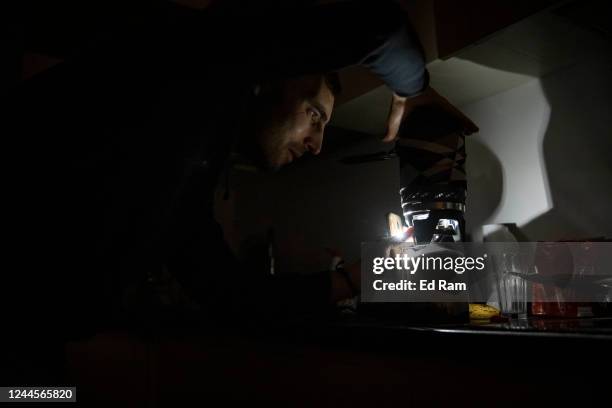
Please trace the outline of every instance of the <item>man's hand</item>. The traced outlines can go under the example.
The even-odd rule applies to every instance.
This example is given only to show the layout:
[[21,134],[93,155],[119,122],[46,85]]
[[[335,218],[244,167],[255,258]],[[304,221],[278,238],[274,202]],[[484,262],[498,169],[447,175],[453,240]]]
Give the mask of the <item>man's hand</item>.
[[403,120],[418,106],[433,105],[441,108],[460,119],[464,125],[464,134],[468,135],[478,131],[478,127],[467,117],[450,103],[450,102],[440,95],[433,89],[433,88],[428,87],[423,93],[417,96],[410,98],[403,97],[393,94],[390,110],[387,121],[387,132],[382,141],[387,142],[391,142],[397,139],[400,126]]

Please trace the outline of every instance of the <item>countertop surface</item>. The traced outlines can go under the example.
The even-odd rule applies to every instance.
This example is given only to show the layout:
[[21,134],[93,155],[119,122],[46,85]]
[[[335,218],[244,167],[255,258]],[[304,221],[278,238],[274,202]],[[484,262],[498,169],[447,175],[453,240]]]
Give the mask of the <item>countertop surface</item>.
[[358,328],[413,332],[447,333],[468,334],[488,336],[555,337],[612,340],[612,317],[563,319],[530,318],[526,320],[515,320],[499,323],[472,322],[463,324],[452,323],[442,324],[414,324],[392,320],[386,321],[369,318],[361,318],[357,316],[337,320],[336,325],[341,326]]

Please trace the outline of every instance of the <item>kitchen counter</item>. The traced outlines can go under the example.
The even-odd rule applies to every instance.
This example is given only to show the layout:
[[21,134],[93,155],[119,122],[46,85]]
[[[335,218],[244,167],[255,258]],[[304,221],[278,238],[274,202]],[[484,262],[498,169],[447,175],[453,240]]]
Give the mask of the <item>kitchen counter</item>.
[[194,321],[158,325],[137,333],[125,331],[101,334],[90,340],[72,344],[68,351],[71,383],[77,384],[81,398],[95,406],[121,406],[121,401],[130,401],[124,406],[172,406],[212,404],[261,404],[280,406],[432,406],[531,406],[535,404],[562,406],[582,404],[608,398],[608,376],[604,374],[611,364],[612,318],[544,321],[532,320],[526,327],[504,324],[456,324],[416,325],[341,314],[328,319],[290,319],[281,324],[247,325],[243,322],[232,322],[226,327],[215,327]]
[[377,330],[412,333],[467,334],[489,336],[499,336],[549,338],[572,338],[588,340],[612,340],[612,317],[563,319],[531,318],[525,320],[494,323],[473,322],[462,324],[414,324],[389,321],[383,321],[372,319],[365,319],[356,316],[339,320],[335,323],[340,327],[347,327],[360,328],[368,330]]

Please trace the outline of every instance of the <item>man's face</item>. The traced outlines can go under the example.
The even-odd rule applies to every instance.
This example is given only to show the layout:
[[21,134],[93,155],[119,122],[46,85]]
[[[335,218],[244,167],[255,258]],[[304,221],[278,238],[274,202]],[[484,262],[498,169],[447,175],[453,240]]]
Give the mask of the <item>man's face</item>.
[[271,113],[272,118],[258,135],[258,143],[268,168],[277,169],[297,159],[307,152],[317,155],[321,150],[324,130],[331,116],[334,102],[334,97],[322,76],[310,76],[286,81],[282,84],[280,102],[274,106]]

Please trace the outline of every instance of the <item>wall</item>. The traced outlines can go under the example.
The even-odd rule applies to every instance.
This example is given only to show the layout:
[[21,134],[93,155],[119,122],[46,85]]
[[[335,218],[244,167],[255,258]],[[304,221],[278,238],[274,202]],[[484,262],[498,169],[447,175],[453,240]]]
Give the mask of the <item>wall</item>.
[[516,223],[527,238],[534,240],[612,236],[612,221],[609,210],[612,199],[612,64],[609,51],[609,43],[603,43],[598,52],[591,52],[579,62],[518,87],[462,107],[463,111],[481,127],[481,133],[468,139],[467,146],[470,190],[467,219],[474,236],[478,236],[482,223]]

